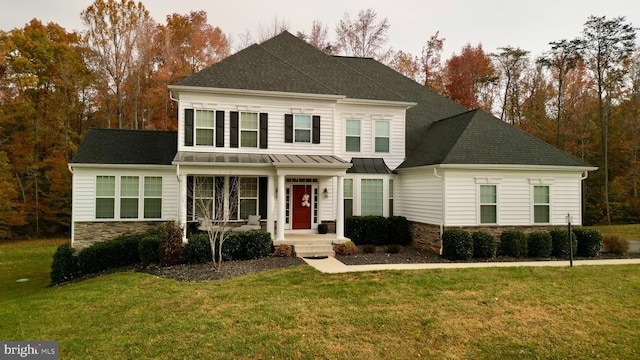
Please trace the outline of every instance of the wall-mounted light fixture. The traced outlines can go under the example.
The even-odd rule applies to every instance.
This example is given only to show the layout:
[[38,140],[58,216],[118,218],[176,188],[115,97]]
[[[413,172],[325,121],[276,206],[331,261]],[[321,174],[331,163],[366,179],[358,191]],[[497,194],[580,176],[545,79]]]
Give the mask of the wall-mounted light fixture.
[[329,196],[327,187],[325,187],[323,191],[324,197],[326,199],[328,199]]

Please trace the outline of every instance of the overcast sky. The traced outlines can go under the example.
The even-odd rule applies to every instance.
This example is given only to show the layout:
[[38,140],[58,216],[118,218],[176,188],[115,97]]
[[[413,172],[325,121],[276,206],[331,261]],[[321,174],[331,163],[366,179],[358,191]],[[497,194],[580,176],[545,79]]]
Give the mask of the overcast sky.
[[[497,48],[509,45],[527,50],[536,56],[547,50],[549,41],[574,38],[579,35],[589,15],[613,17],[624,16],[635,27],[640,27],[640,0],[634,0],[481,0],[371,0],[367,1],[335,0],[308,1],[292,0],[144,0],[143,4],[157,23],[165,23],[166,15],[174,13],[184,14],[194,10],[206,10],[211,25],[220,27],[236,44],[240,44],[239,36],[249,30],[256,39],[258,26],[270,24],[276,16],[289,24],[289,31],[294,34],[298,31],[309,33],[313,20],[318,19],[329,28],[329,37],[335,40],[335,27],[346,11],[353,19],[359,10],[370,7],[374,9],[380,18],[386,17],[390,23],[389,44],[395,49],[419,55],[424,44],[437,30],[444,39],[444,61],[452,52],[458,52],[467,43],[475,45],[481,42],[485,51],[494,52]],[[70,30],[84,30],[79,13],[91,4],[94,0],[0,0],[0,30],[9,30],[22,27],[34,17],[46,23],[54,22]]]

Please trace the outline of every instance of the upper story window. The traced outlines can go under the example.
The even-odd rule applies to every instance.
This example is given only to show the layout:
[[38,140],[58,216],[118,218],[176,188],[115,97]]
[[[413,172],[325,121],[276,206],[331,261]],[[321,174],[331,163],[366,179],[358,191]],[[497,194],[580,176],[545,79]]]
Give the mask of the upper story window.
[[497,224],[497,185],[480,185],[480,224]]
[[346,121],[345,127],[346,139],[346,152],[360,152],[361,125],[361,120],[356,120],[350,119]]
[[534,217],[534,223],[550,223],[550,186],[534,186],[534,199],[533,203]]
[[258,148],[258,132],[259,126],[258,117],[258,113],[252,112],[240,112],[240,147],[247,147]]
[[311,143],[311,133],[312,127],[311,116],[307,115],[295,114],[294,117],[294,137],[295,135],[294,142],[300,142]]
[[214,146],[215,119],[215,112],[211,110],[195,110],[195,144],[205,146]]
[[376,120],[375,123],[375,152],[389,152],[390,142],[390,122],[385,120]]

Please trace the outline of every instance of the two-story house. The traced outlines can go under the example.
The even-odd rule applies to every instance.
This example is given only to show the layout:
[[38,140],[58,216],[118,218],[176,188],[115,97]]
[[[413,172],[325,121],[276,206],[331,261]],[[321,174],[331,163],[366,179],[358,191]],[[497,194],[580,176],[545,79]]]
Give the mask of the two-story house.
[[267,41],[251,46],[206,69],[168,87],[178,106],[178,132],[89,129],[70,165],[73,175],[72,243],[79,247],[125,232],[144,231],[166,220],[178,220],[183,226],[200,218],[195,202],[206,197],[216,210],[240,224],[260,218],[261,226],[272,234],[275,243],[287,242],[288,235],[315,232],[319,224],[328,224],[334,241],[344,241],[344,218],[353,215],[403,215],[410,221],[415,240],[424,246],[437,247],[440,233],[447,227],[502,229],[506,227],[534,228],[563,225],[569,213],[579,225],[581,217],[581,184],[592,167],[480,110],[469,110],[411,80],[373,59],[330,56],[285,32]]

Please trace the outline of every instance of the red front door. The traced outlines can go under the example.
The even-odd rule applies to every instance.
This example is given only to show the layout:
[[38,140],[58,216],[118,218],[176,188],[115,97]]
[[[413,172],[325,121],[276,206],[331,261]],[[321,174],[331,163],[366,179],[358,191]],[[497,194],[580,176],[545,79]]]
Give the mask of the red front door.
[[291,200],[293,205],[292,224],[292,229],[311,229],[311,210],[312,196],[311,198],[312,190],[311,185],[293,185],[293,196]]

